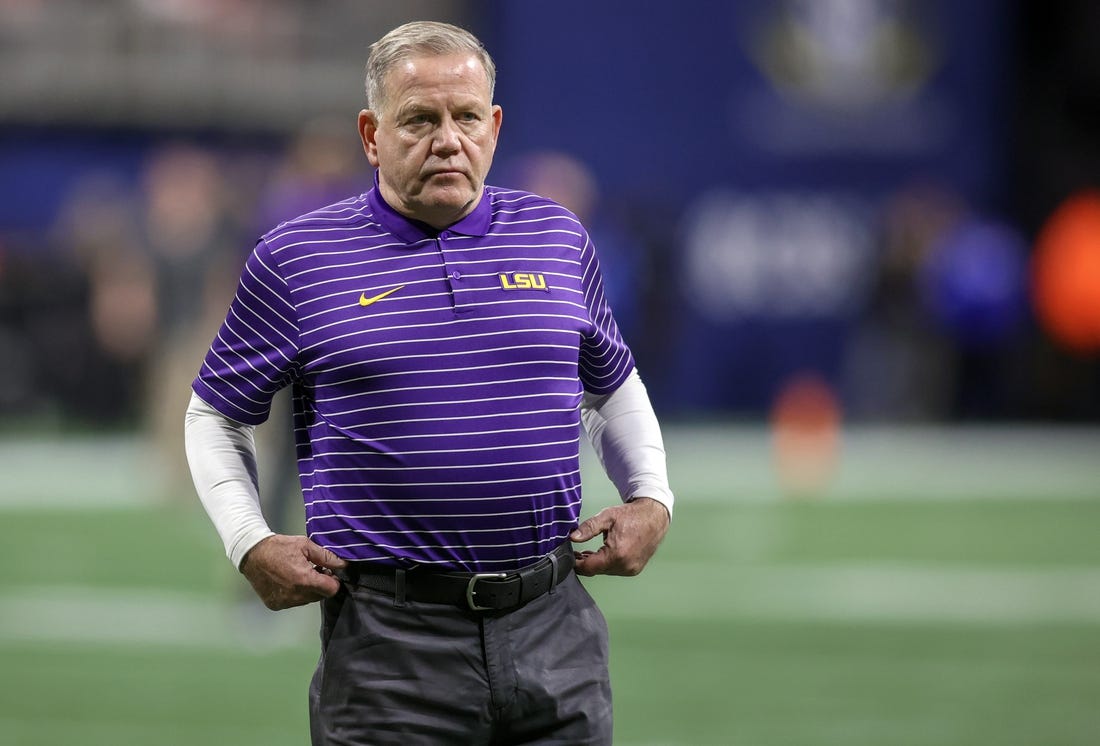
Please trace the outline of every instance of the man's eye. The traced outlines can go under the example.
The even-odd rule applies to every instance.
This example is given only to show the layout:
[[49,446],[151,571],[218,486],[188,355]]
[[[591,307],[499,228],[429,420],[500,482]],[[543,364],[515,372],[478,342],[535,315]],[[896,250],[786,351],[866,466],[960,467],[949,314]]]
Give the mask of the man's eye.
[[407,123],[413,125],[418,125],[427,124],[429,121],[429,117],[425,114],[418,114],[410,116],[407,120]]
[[473,112],[464,112],[458,115],[458,119],[461,121],[471,122],[480,120],[479,119],[478,115]]

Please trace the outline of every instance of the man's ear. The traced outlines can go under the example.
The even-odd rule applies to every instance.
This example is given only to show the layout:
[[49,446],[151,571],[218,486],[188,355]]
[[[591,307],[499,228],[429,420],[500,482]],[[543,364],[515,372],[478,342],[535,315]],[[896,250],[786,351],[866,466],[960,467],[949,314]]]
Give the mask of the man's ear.
[[494,145],[499,135],[502,122],[502,110],[501,106],[494,104],[491,110],[491,115],[493,123],[493,133]]
[[378,126],[378,122],[377,115],[372,110],[361,110],[358,116],[358,129],[363,144],[363,148],[367,158],[372,167],[377,168],[378,164],[377,151],[377,144],[375,138]]

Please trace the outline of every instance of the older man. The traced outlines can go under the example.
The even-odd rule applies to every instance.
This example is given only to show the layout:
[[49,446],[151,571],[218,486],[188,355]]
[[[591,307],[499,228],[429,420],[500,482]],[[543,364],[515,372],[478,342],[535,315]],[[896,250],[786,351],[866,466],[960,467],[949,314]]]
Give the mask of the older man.
[[[495,64],[475,36],[447,24],[420,22],[399,27],[372,45],[366,80],[368,107],[357,120],[367,158],[376,171],[374,189],[280,225],[260,239],[243,271],[239,291],[195,381],[186,426],[188,454],[198,492],[232,559],[270,609],[322,601],[322,653],[309,695],[313,744],[504,743],[608,744],[612,739],[606,622],[575,575],[640,573],[667,531],[673,499],[667,481],[660,430],[643,386],[604,297],[595,249],[573,214],[541,196],[485,185],[503,118],[493,99]],[[308,536],[273,535],[259,508],[251,428],[265,420],[275,390],[293,387],[297,449]],[[581,420],[624,502],[580,523],[579,432]],[[603,536],[597,551],[574,552],[572,544]]]

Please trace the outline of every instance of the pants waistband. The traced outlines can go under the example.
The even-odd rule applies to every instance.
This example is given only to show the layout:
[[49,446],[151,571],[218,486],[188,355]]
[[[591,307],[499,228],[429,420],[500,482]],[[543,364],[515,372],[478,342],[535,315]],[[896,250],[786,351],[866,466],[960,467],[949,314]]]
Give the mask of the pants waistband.
[[574,565],[572,544],[567,541],[535,563],[514,571],[474,573],[460,572],[441,572],[421,567],[409,570],[373,566],[369,563],[353,563],[336,574],[346,583],[391,596],[398,605],[407,601],[456,605],[476,612],[511,611],[549,592],[572,572]]

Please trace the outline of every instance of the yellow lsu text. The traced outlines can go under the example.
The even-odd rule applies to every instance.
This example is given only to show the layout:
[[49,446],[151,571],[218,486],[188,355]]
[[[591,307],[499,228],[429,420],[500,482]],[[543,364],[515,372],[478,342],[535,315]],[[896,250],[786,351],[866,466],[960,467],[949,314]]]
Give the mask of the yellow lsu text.
[[501,273],[498,275],[501,286],[504,290],[525,290],[529,289],[549,291],[547,283],[544,275],[540,273],[530,273],[517,272],[513,273]]

